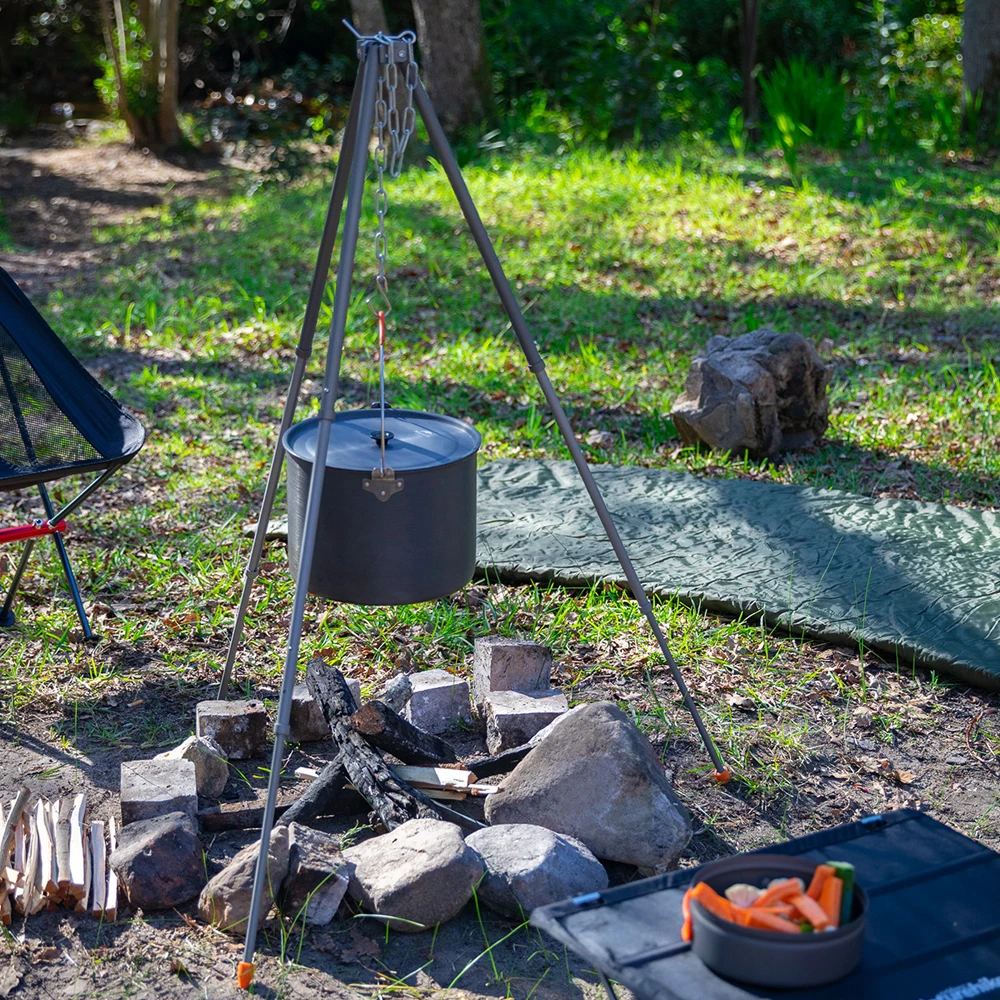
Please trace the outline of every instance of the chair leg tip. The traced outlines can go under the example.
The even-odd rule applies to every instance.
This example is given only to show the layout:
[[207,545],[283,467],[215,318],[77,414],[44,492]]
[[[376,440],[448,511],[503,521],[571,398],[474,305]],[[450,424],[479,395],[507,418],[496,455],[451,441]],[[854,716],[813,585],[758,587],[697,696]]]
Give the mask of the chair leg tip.
[[8,628],[16,625],[17,619],[13,611],[9,610],[4,613],[0,613],[0,628]]

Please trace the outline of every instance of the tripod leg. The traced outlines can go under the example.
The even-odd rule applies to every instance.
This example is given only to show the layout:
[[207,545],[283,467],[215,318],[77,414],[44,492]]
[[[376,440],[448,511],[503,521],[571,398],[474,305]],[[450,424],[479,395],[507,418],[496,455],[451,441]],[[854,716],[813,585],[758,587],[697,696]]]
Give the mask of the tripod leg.
[[12,606],[15,595],[26,568],[35,543],[34,538],[26,541],[17,566],[8,588],[3,605],[0,609],[0,628],[7,628],[16,624],[16,618],[12,610]]
[[429,137],[450,182],[482,258],[528,363],[529,370],[534,373],[625,575],[637,604],[646,618],[707,751],[715,766],[717,781],[726,782],[729,774],[678,668],[643,587],[577,440],[567,416],[545,370],[545,365],[531,336],[522,313],[466,185],[460,169],[422,84],[418,80],[414,93],[415,104],[427,129]]
[[247,925],[243,965],[252,966],[264,889],[268,876],[267,858],[284,750],[285,738],[288,732],[292,696],[296,676],[303,621],[315,546],[326,466],[321,458],[327,455],[339,386],[339,370],[351,290],[353,266],[356,254],[368,151],[367,143],[361,140],[373,122],[381,45],[364,45],[362,52],[362,82],[359,105],[358,136],[351,161],[349,192],[340,252],[323,391],[317,432],[316,455],[311,476],[286,656],[283,671],[267,796],[261,830],[260,846]]
[[[64,542],[60,533],[56,532],[53,537],[82,629],[84,639],[89,640],[94,637],[85,611],[80,593]],[[55,512],[45,485],[41,484],[39,490],[47,516],[50,520]]]
[[279,484],[284,458],[283,436],[291,424],[297,404],[306,364],[311,352],[317,321],[325,290],[348,182],[349,166],[352,160],[358,132],[358,104],[361,77],[359,73],[352,99],[332,188],[322,236],[317,256],[296,354],[296,359],[259,514],[252,546],[243,580],[243,587],[217,697],[221,700],[226,698],[244,625],[252,590],[263,552],[268,524]]

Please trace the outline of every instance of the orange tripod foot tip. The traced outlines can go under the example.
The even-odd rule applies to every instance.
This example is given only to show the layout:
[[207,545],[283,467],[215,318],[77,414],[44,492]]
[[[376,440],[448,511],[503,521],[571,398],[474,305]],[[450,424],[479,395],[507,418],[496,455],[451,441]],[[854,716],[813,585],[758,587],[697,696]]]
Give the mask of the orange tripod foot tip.
[[728,768],[720,772],[716,772],[714,776],[715,782],[720,785],[727,785],[732,777]]
[[248,989],[252,983],[255,970],[255,964],[242,961],[238,963],[237,972],[237,984],[240,989]]

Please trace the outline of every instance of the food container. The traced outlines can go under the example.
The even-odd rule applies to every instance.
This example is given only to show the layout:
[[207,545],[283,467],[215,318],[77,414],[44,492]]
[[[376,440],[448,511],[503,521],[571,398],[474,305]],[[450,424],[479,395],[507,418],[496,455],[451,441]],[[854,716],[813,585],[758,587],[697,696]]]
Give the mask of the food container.
[[[690,906],[693,936],[692,950],[715,974],[748,984],[767,987],[806,988],[830,984],[850,974],[860,963],[863,951],[867,898],[863,888],[854,885],[851,920],[836,930],[801,934],[786,934],[745,927],[718,917],[692,899]],[[807,886],[819,862],[792,857],[760,854],[728,858],[702,866],[691,886],[704,882],[721,895],[734,883],[743,883],[763,887],[774,878],[801,877]]]

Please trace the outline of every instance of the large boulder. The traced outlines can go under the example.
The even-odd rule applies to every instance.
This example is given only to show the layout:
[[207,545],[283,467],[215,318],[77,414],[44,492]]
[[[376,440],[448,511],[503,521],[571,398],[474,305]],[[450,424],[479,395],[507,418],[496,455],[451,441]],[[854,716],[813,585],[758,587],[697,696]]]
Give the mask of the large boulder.
[[704,354],[693,361],[683,392],[674,405],[671,415],[682,439],[691,445],[700,441],[715,450],[762,457],[788,450],[812,447],[823,437],[828,425],[829,406],[826,391],[831,375],[812,343],[800,335],[762,328],[734,339],[716,335],[707,342]]
[[608,876],[603,866],[579,840],[536,825],[520,824],[502,824],[475,831],[466,838],[466,843],[480,854],[486,866],[486,875],[476,891],[480,901],[503,915],[516,918],[528,914],[536,907],[607,888]]
[[131,906],[146,911],[166,909],[182,904],[198,895],[206,881],[201,843],[195,823],[186,812],[177,811],[160,816],[131,823],[121,829],[117,848],[110,854],[109,865],[118,873],[119,883]]
[[661,871],[672,866],[691,837],[691,825],[686,811],[679,803],[651,745],[629,718],[613,703],[595,703],[564,717],[512,772],[499,791],[486,798],[486,819],[492,824],[535,824],[580,840],[597,857]]
[[414,819],[381,836],[375,837],[343,851],[349,879],[349,892],[367,911],[386,917],[399,918],[386,921],[399,931],[416,932],[446,921],[456,915],[471,898],[473,890],[484,874],[483,863],[478,853],[466,844],[458,826],[434,819]]
[[[204,921],[227,933],[241,936],[246,929],[260,844],[256,842],[242,849],[226,867],[212,878],[201,892],[198,905],[199,916]],[[261,917],[265,918],[289,870],[289,832],[286,826],[279,826],[272,831],[268,856],[267,880],[264,888]]]

